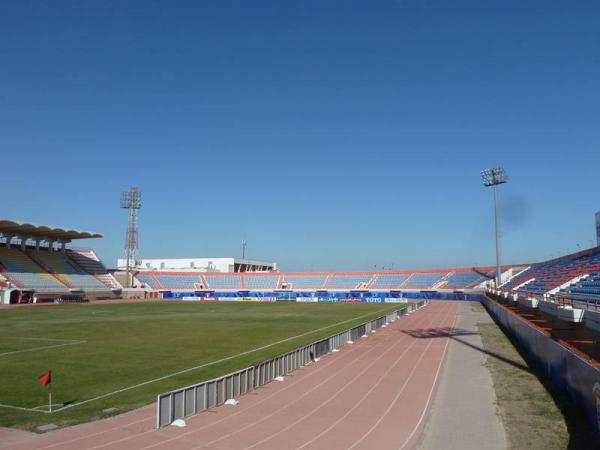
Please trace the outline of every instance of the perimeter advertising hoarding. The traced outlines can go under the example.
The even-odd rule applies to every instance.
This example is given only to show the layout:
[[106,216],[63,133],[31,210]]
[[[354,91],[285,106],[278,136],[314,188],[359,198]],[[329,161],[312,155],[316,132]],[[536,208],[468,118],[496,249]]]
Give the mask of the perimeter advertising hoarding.
[[215,302],[219,300],[218,297],[209,297],[189,296],[183,296],[182,299],[184,301],[191,301],[210,302]]
[[363,302],[370,303],[381,303],[385,302],[386,299],[381,297],[363,297]]
[[218,297],[219,301],[248,302],[273,302],[277,301],[277,298],[273,297],[243,297],[237,296],[235,297]]

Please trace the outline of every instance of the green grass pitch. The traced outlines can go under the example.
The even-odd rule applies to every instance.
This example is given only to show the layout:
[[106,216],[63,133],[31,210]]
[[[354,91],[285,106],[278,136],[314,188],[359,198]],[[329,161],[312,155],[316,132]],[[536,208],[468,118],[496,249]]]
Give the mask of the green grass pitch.
[[[75,305],[8,309],[0,310],[0,406],[0,425],[31,429],[42,424],[52,423],[63,426],[105,417],[104,409],[117,408],[110,414],[117,414],[155,401],[157,394],[212,378],[259,362],[402,307],[397,304],[344,304],[279,302],[275,303],[209,303],[153,302],[155,303]],[[61,411],[49,414],[6,407],[37,408],[48,404],[47,390],[38,383],[37,376],[50,368],[53,373],[52,393],[54,409],[72,405]],[[296,335],[301,336],[267,348],[174,376],[167,375],[271,344]],[[152,381],[139,387],[130,387]]]

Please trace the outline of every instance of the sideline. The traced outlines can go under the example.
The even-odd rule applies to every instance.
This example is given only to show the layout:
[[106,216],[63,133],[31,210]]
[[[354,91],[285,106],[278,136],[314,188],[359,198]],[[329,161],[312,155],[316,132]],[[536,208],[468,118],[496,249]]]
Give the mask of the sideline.
[[378,313],[392,311],[393,309],[384,308],[379,310],[360,315],[343,321],[338,322],[316,329],[312,330],[255,348],[206,363],[196,366],[188,368],[137,384],[129,386],[92,398],[73,403],[54,410],[51,412],[4,404],[0,404],[0,408],[8,408],[48,414],[52,414],[105,398],[124,392],[186,373],[227,361],[259,351],[299,338],[309,335],[368,316],[373,316],[377,317]]
[[25,349],[18,350],[2,353],[0,353],[0,357],[10,355],[28,352],[40,350],[44,349],[57,348],[62,347],[83,344],[88,342],[86,341],[76,341],[74,342],[66,343],[62,344],[58,344],[36,347]]

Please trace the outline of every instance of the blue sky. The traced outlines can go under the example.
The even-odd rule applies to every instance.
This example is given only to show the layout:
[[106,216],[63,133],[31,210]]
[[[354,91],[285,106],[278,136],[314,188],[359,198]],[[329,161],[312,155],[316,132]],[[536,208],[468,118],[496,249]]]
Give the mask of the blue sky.
[[117,207],[120,191],[135,184],[145,196],[140,214],[140,257],[240,256],[242,238],[248,241],[248,257],[276,260],[285,270],[404,268],[494,264],[492,195],[480,185],[480,169],[500,164],[507,168],[511,182],[501,188],[504,261],[536,261],[590,246],[595,240],[593,213],[600,209],[600,3],[596,1],[220,1],[12,1],[0,5],[0,151],[2,167],[2,217],[104,232],[106,238],[88,242],[110,266],[122,252],[127,215]]

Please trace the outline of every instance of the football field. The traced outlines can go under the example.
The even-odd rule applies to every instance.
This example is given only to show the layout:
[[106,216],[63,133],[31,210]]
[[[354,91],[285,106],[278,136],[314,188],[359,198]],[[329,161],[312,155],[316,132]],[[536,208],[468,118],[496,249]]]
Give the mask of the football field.
[[[0,371],[2,378],[0,389],[0,425],[31,429],[39,425],[51,423],[61,426],[92,420],[120,413],[155,401],[157,394],[243,368],[400,308],[400,304],[338,303],[300,303],[288,302],[266,303],[235,302],[207,303],[155,302],[132,304],[91,304],[24,308],[0,310]],[[52,369],[52,413],[48,413],[48,389],[39,384],[37,376]]]

